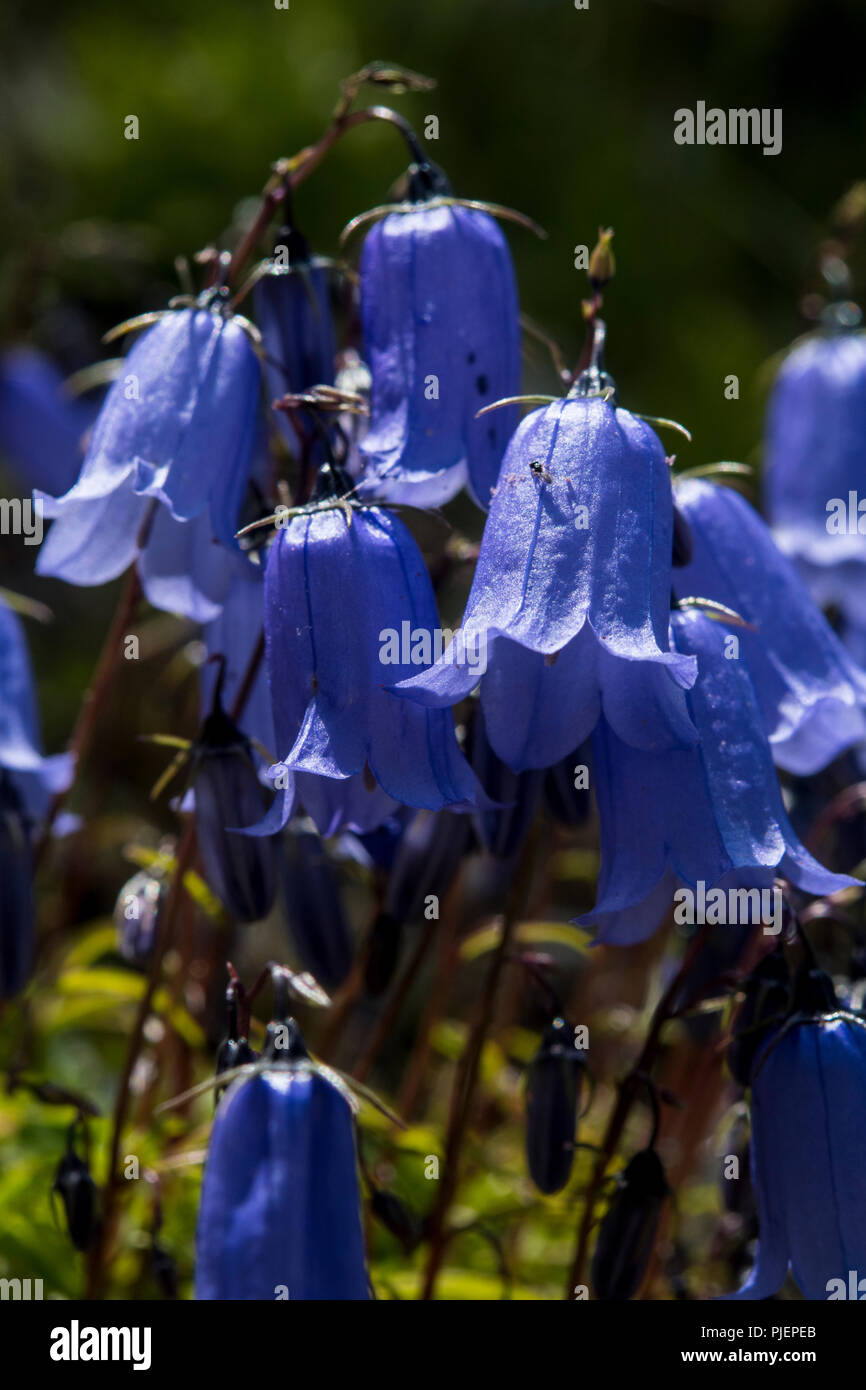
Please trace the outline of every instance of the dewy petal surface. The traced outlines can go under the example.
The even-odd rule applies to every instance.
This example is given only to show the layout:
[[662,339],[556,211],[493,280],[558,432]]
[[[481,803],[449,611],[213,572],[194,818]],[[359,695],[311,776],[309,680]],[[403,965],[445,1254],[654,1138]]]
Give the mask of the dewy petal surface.
[[406,652],[393,664],[382,663],[383,643],[388,633],[401,634],[404,624],[414,633],[426,634],[429,644],[439,625],[430,579],[414,540],[399,520],[375,508],[353,510],[350,525],[342,509],[321,509],[293,519],[272,547],[265,580],[266,646],[277,746],[285,765],[294,771],[345,780],[361,773],[376,781],[388,798],[434,810],[446,805],[469,808],[482,793],[459,748],[450,712],[423,710],[398,699],[384,688],[386,681],[415,669]]
[[202,1191],[197,1240],[196,1298],[200,1300],[365,1300],[369,1297],[365,1264],[352,1116],[347,1102],[322,1075],[286,1068],[237,1081],[220,1103],[214,1123]]
[[429,498],[431,478],[442,475],[442,490],[436,501],[444,501],[462,486],[466,468],[475,500],[486,507],[516,415],[509,407],[478,420],[476,411],[498,399],[517,394],[520,386],[520,333],[516,287],[507,243],[496,223],[484,213],[464,207],[420,204],[407,213],[393,213],[374,225],[366,237],[361,262],[362,315],[365,356],[372,373],[371,424],[361,447],[372,479],[379,480],[387,497],[392,483],[408,501],[407,485],[417,482]]
[[602,864],[596,908],[579,921],[598,924],[598,940],[623,944],[648,937],[662,919],[677,881],[690,886],[771,887],[777,873],[807,893],[829,894],[856,881],[825,869],[802,847],[787,818],[756,695],[744,662],[725,658],[727,630],[694,609],[671,616],[677,649],[697,657],[699,678],[685,698],[700,739],[697,747],[660,753],[638,750],[623,743],[602,719],[593,737],[594,778],[602,831]]
[[[486,646],[488,668],[480,685],[492,746],[515,770],[551,764],[589,733],[602,706],[621,736],[640,747],[680,746],[695,740],[681,692],[694,681],[694,658],[668,648],[673,515],[669,470],[660,441],[645,422],[599,398],[569,398],[532,413],[520,424],[508,448],[487,522],[461,630]],[[446,656],[429,670],[398,685],[400,694],[435,708],[457,702],[477,683],[477,673]],[[509,728],[507,708],[517,711]]]
[[851,1270],[860,1278],[866,1263],[866,1170],[861,1160],[866,1136],[866,1026],[833,1016],[797,1023],[768,1044],[756,1067],[751,1093],[753,1179],[759,1207],[759,1245],[755,1271],[735,1297],[746,1299],[769,1297],[781,1288],[788,1266],[805,1299],[827,1300],[834,1280],[840,1280],[847,1293]]

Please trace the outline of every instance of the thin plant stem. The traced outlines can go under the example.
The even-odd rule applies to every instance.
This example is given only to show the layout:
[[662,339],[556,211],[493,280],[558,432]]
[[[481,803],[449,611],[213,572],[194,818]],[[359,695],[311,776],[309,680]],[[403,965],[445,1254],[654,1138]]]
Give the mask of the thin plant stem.
[[373,106],[336,116],[334,121],[315,144],[307,147],[291,159],[280,159],[274,167],[274,174],[265,187],[257,215],[233,252],[227,275],[228,284],[235,283],[241,270],[257,246],[278,210],[291,194],[319,165],[331,147],[351,128],[373,121],[382,121],[396,126],[408,142],[414,159],[423,152],[411,127],[400,114],[385,106]]
[[498,989],[509,954],[514,932],[527,904],[532,875],[536,834],[531,832],[524,844],[504,915],[500,939],[491,959],[475,1019],[455,1076],[445,1149],[443,1177],[428,1225],[430,1252],[420,1297],[425,1301],[434,1298],[436,1283],[447,1245],[447,1220],[459,1182],[461,1153],[471,1117],[479,1079],[481,1058],[493,1021]]
[[[101,1237],[87,1260],[87,1298],[99,1298],[104,1284],[116,1220],[117,1201],[122,1185],[122,1177],[119,1170],[122,1141],[131,1102],[130,1085],[143,1042],[145,1027],[160,980],[164,958],[173,938],[185,891],[184,878],[194,861],[197,844],[195,819],[191,817],[186,825],[177,851],[173,876],[164,912],[160,914],[144,991],[137,1008],[130,1035],[113,1111],[106,1180],[103,1192],[103,1217]],[[256,644],[232,707],[232,717],[237,720],[241,715],[263,656],[264,644],[262,636]]]
[[398,1113],[408,1120],[414,1111],[428,1066],[433,1028],[444,1012],[450,993],[452,982],[459,964],[458,930],[460,923],[460,894],[465,868],[461,865],[451,889],[445,899],[443,918],[441,925],[434,982],[405,1072],[397,1104]]
[[351,1073],[359,1081],[365,1081],[376,1061],[382,1047],[390,1036],[402,1010],[413,984],[430,949],[435,934],[428,926],[421,930],[415,949],[391,998],[381,1016],[368,1046]]
[[681,987],[705,943],[711,929],[711,925],[704,925],[691,941],[678,971],[672,979],[655,1009],[645,1041],[637,1062],[621,1083],[618,1098],[611,1115],[585,1199],[564,1297],[570,1301],[574,1296],[574,1290],[583,1283],[590,1235],[593,1227],[596,1204],[611,1160],[614,1155],[635,1101],[645,1092],[645,1078],[649,1073],[655,1059],[663,1027],[673,1015],[673,1004]]
[[100,727],[105,707],[120,668],[123,640],[137,610],[142,594],[141,584],[135,565],[130,570],[124,584],[89,687],[84,697],[68,746],[74,761],[74,774],[69,786],[65,790],[55,793],[49,805],[39,839],[34,850],[34,868],[38,867],[50,841],[53,824],[79,777]]

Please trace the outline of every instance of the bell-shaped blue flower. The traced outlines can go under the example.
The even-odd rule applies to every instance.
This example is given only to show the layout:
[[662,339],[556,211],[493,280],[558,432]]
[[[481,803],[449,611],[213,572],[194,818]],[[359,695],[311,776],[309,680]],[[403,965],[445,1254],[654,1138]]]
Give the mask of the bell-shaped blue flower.
[[764,478],[767,513],[780,548],[797,561],[818,603],[838,605],[850,620],[866,624],[866,509],[863,484],[866,473],[866,333],[844,331],[818,334],[803,339],[785,359],[775,383],[768,411]]
[[[290,263],[287,267],[276,266],[257,281],[253,293],[256,321],[262,334],[264,355],[264,374],[269,400],[276,400],[288,393],[299,394],[318,384],[331,384],[334,380],[336,345],[330,306],[328,272],[324,263],[310,256],[296,235],[289,240]],[[289,449],[296,452],[298,443],[293,425],[285,411],[275,411],[275,417]]]
[[672,572],[677,597],[698,596],[720,602],[738,613],[754,630],[738,630],[737,638],[757,692],[776,764],[794,773],[807,776],[823,768],[848,746],[866,738],[866,674],[859,670],[811,597],[792,562],[780,552],[768,527],[744,498],[730,488],[697,479],[686,479],[675,486],[676,503],[688,522],[693,542],[691,563]]
[[347,1100],[323,1073],[307,1065],[274,1066],[255,1076],[238,1078],[220,1102],[216,1113],[203,1183],[197,1235],[196,1299],[202,1300],[365,1300],[369,1298],[360,1212],[353,1119]]
[[759,1235],[756,1265],[745,1284],[732,1299],[765,1299],[777,1294],[790,1270],[804,1298],[811,1300],[862,1298],[866,1273],[866,1167],[862,1161],[866,1138],[866,1021],[840,1011],[816,1016],[798,1015],[769,1040],[756,1062],[751,1086],[751,1172],[758,1205]]
[[227,909],[243,922],[254,922],[265,916],[274,902],[278,877],[277,847],[272,837],[253,838],[236,831],[260,820],[268,802],[250,742],[222,707],[222,683],[217,683],[212,710],[205,719],[193,751],[193,788],[198,842],[207,880]]
[[[270,551],[265,578],[266,652],[277,746],[284,771],[316,774],[317,785],[297,792],[322,834],[334,833],[338,826],[322,824],[331,804],[314,804],[325,779],[352,781],[351,802],[342,804],[347,826],[367,831],[393,813],[396,802],[427,809],[469,809],[485,798],[459,748],[450,710],[425,710],[393,695],[384,687],[428,661],[439,626],[432,586],[421,553],[407,529],[397,518],[374,506],[351,509],[323,500],[282,528]],[[287,794],[266,824],[269,830],[284,822],[291,808]]]
[[419,811],[411,819],[403,831],[389,869],[384,905],[386,916],[399,925],[421,919],[428,895],[433,894],[440,900],[444,899],[456,876],[462,860],[472,846],[472,826],[470,818],[445,811],[436,813]]
[[[140,575],[147,593],[154,592],[156,601],[204,622],[216,614],[230,582],[224,553],[213,541],[231,550],[249,475],[256,436],[259,366],[244,321],[221,312],[204,308],[168,311],[136,341],[97,418],[77,483],[60,498],[43,497],[46,515],[57,518],[39,554],[37,571],[78,584],[100,584],[116,577],[143,552]],[[161,505],[152,514],[151,498]]]
[[669,470],[661,443],[649,425],[605,399],[574,395],[530,414],[520,424],[508,448],[486,525],[462,627],[449,648],[430,670],[402,683],[399,693],[433,707],[455,704],[480,681],[486,732],[494,752],[515,771],[547,767],[568,754],[591,733],[602,712],[620,738],[639,747],[670,747],[695,741],[682,690],[694,682],[694,658],[667,649],[672,559],[673,509]]
[[33,870],[30,839],[30,826],[18,791],[7,773],[0,769],[0,1000],[12,997],[22,989],[30,972],[33,947],[34,914]]
[[[814,860],[795,835],[785,811],[758,700],[744,661],[725,657],[726,630],[693,608],[671,615],[676,650],[697,658],[698,679],[686,699],[701,741],[696,748],[651,752],[630,748],[603,719],[593,738],[593,775],[601,826],[602,860],[596,907],[579,922],[598,925],[598,942],[630,945],[651,935],[669,909],[678,884],[694,890],[772,889],[775,877],[782,877],[804,892],[824,896],[856,882],[848,876],[831,873]],[[754,896],[742,906],[756,917]]]
[[[244,685],[262,636],[264,623],[264,571],[261,565],[240,556],[232,558],[232,580],[220,612],[204,629],[203,636],[209,659],[201,667],[201,701],[202,717],[211,708],[218,681],[223,681],[222,697],[226,708],[231,710]],[[257,751],[273,753],[275,748],[271,703],[264,660],[260,658],[251,683],[248,688],[238,722],[246,737],[261,746]]]
[[68,786],[74,766],[68,753],[48,758],[41,753],[35,688],[23,628],[16,615],[0,600],[0,997],[11,997],[23,987],[30,968],[34,923],[31,848],[33,836],[46,812],[53,795]]
[[67,753],[46,757],[41,751],[36,693],[26,641],[20,619],[0,600],[0,767],[19,796],[23,810],[31,826],[36,826],[45,814],[51,797],[68,786],[73,772],[73,760]]
[[478,410],[498,399],[516,395],[520,388],[521,346],[516,284],[508,244],[496,223],[484,212],[434,199],[410,204],[378,221],[366,236],[361,259],[361,308],[365,358],[372,372],[371,420],[360,450],[369,470],[367,488],[390,500],[434,506],[453,496],[467,481],[476,501],[486,509],[517,414],[510,407],[476,419]]
[[0,359],[0,452],[9,462],[28,489],[36,488],[53,493],[62,493],[72,485],[78,473],[83,457],[82,441],[95,416],[96,408],[92,401],[73,398],[63,391],[64,375],[55,364],[35,350],[19,347],[7,351]]

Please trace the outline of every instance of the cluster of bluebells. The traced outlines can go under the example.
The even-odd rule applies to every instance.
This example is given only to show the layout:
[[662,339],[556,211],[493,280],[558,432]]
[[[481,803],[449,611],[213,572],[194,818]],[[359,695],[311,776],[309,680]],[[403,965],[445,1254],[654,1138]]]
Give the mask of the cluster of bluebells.
[[[807,339],[785,362],[770,406],[766,487],[769,527],[745,498],[720,483],[675,475],[653,422],[625,408],[596,354],[563,394],[519,417],[522,328],[508,242],[490,212],[455,198],[440,171],[422,162],[411,169],[407,196],[366,231],[357,291],[288,227],[261,269],[248,320],[220,283],[125,328],[137,335],[97,413],[58,400],[55,382],[31,361],[3,365],[0,426],[52,522],[37,572],[78,585],[105,584],[133,566],[150,604],[198,623],[210,658],[201,673],[201,727],[190,756],[188,794],[207,883],[237,922],[259,921],[282,892],[303,961],[331,989],[347,979],[354,953],[323,837],[391,872],[377,937],[387,944],[412,912],[419,881],[447,889],[474,835],[511,872],[543,795],[563,807],[573,765],[586,759],[600,824],[601,866],[595,904],[577,920],[616,948],[649,939],[669,913],[676,891],[776,890],[825,897],[857,884],[814,859],[793,827],[777,771],[809,777],[866,740],[866,676],[842,637],[866,631],[866,520],[838,536],[828,531],[825,493],[852,501],[866,449],[866,338],[842,328]],[[289,1044],[249,1062],[219,1102],[201,1200],[198,1298],[368,1298],[351,1103],[331,1074],[312,1063],[291,1020]],[[754,1178],[760,1213],[759,1261],[741,1296],[765,1297],[789,1268],[810,1298],[835,1271],[866,1266],[866,1206],[857,1184],[866,1064],[863,1022],[843,1009],[793,995],[743,1082],[752,1086]],[[0,989],[10,995],[25,985],[33,933],[30,850],[49,798],[70,777],[69,761],[42,755],[21,622],[0,606]],[[530,1174],[542,1192],[557,1192],[569,1178],[584,1066],[557,1015],[530,1070],[527,1149]],[[622,1193],[605,1218],[593,1275],[599,1297],[630,1297],[640,1282],[668,1186],[653,1144],[631,1159]],[[457,629],[443,645],[434,577],[402,509],[437,509],[464,488],[485,517],[471,585]],[[134,889],[146,906],[148,930],[126,934],[129,959],[147,958],[162,897],[146,875]],[[798,1224],[792,1151],[810,1166],[811,1223]],[[31,459],[19,445],[28,410],[41,415],[45,446]],[[347,318],[361,336],[342,344],[333,316],[335,298],[358,295]],[[382,662],[383,633],[406,634],[395,659]],[[628,1244],[643,1202],[652,1204],[637,1247]],[[287,463],[295,485],[289,506],[276,478]],[[818,605],[835,604],[845,623],[841,637]],[[859,1127],[832,1120],[859,1106]]]

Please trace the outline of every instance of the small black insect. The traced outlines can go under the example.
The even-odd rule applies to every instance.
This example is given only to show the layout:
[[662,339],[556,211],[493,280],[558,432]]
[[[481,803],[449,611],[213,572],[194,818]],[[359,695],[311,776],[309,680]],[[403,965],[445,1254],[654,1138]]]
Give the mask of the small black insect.
[[540,460],[532,460],[529,465],[532,472],[544,482],[549,483],[553,483],[553,477]]

